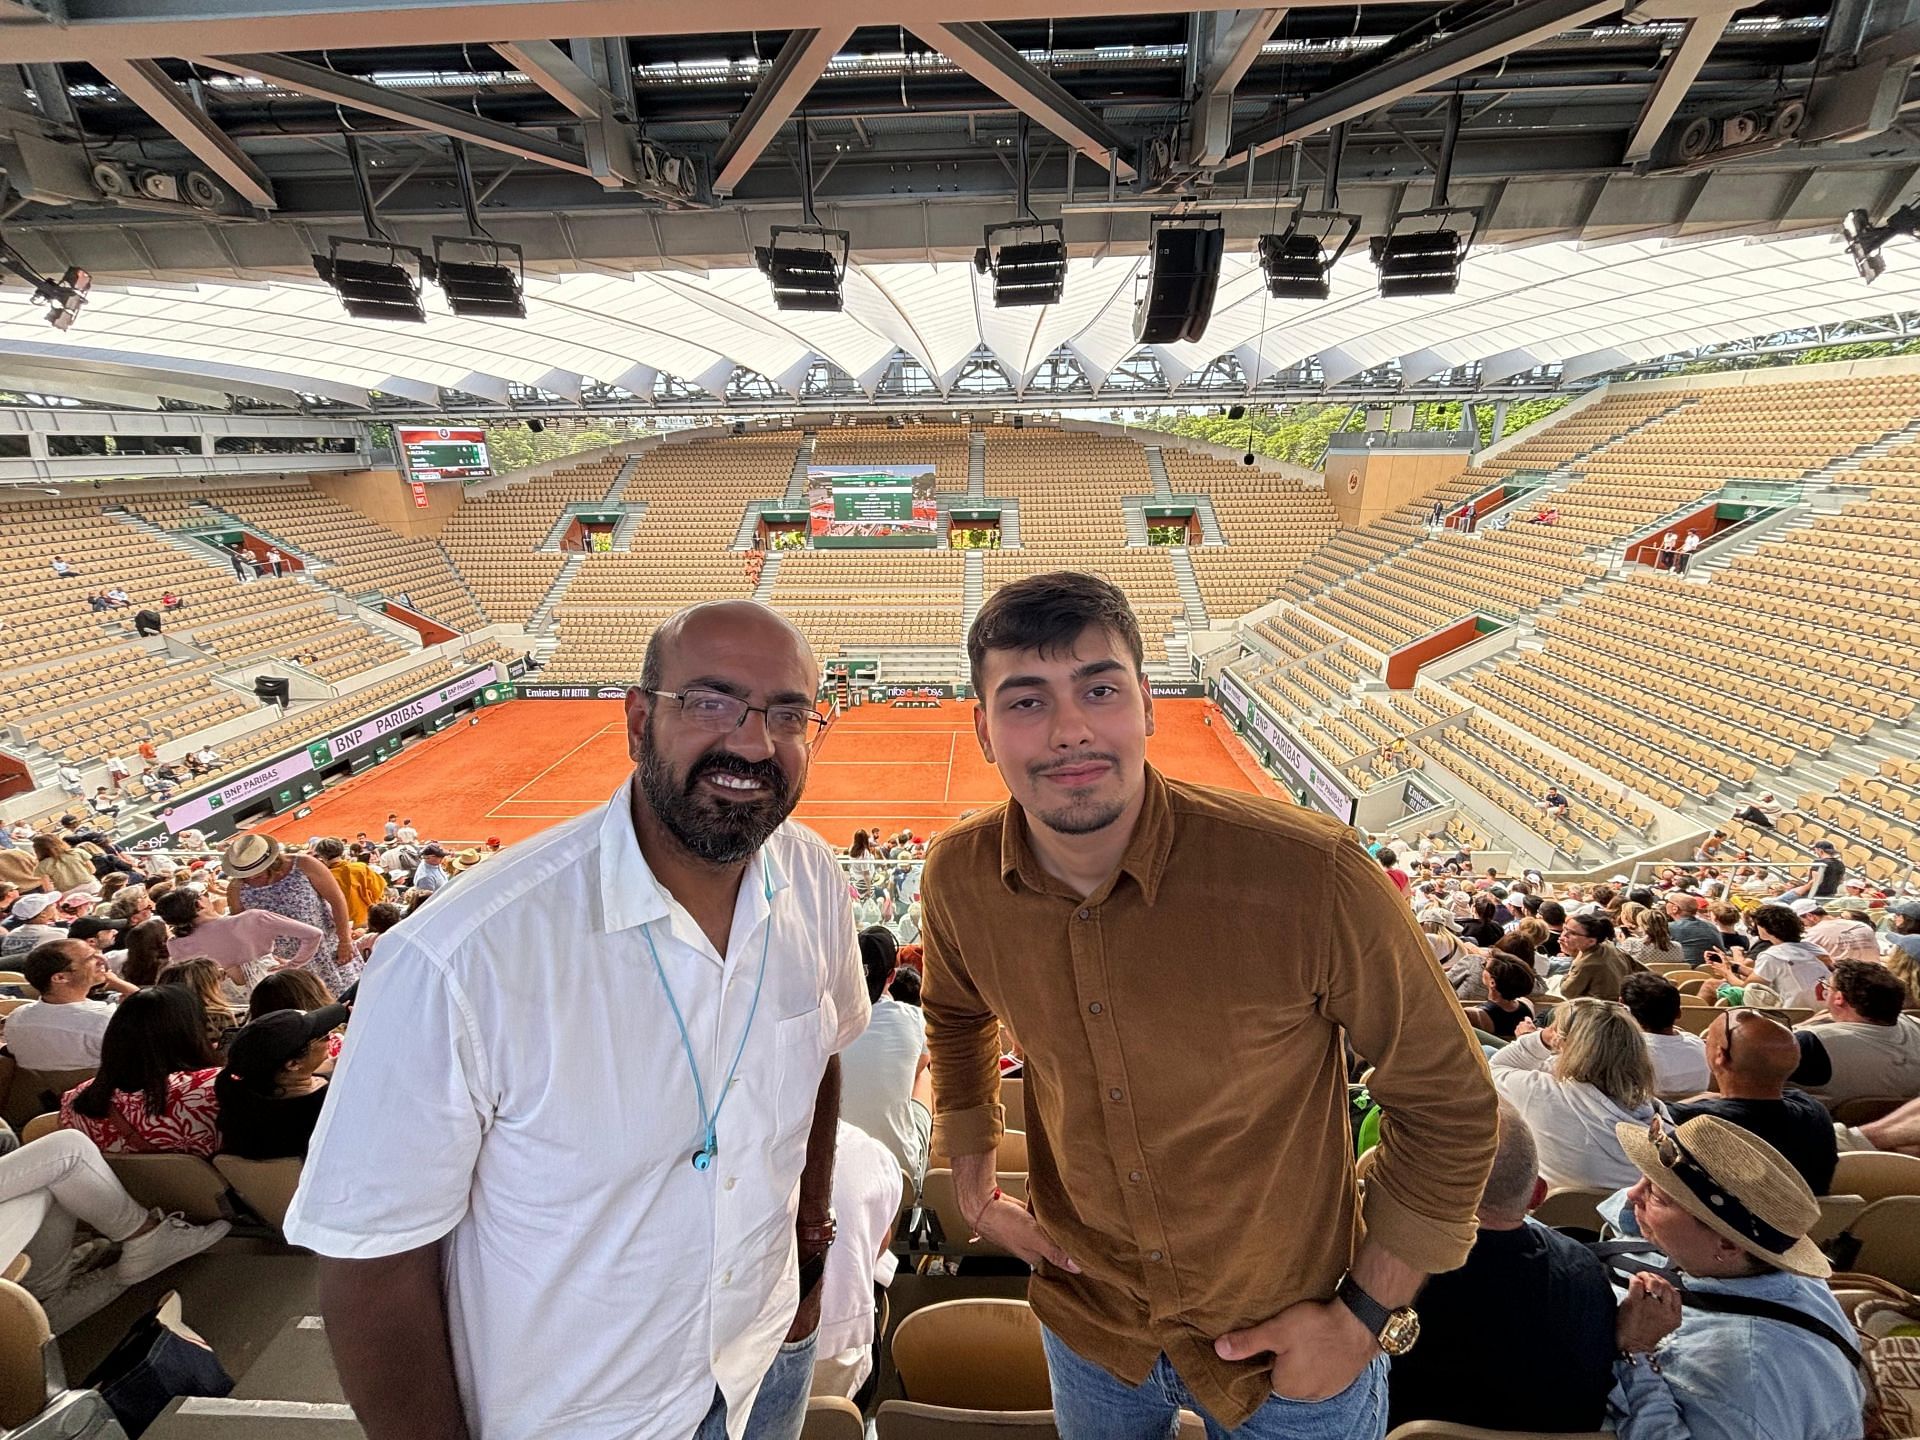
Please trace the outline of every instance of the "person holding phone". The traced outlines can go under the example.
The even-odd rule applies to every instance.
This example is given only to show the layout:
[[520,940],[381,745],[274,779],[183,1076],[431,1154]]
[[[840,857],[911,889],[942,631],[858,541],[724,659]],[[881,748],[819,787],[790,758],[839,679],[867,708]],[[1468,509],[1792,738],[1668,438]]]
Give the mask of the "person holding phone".
[[[1816,1008],[1822,1003],[1817,990],[1830,968],[1823,952],[1804,942],[1801,920],[1787,905],[1767,904],[1754,909],[1748,923],[1765,945],[1754,956],[1744,947],[1708,948],[1701,964],[1726,984],[1742,987],[1755,980],[1770,986],[1784,1008]],[[1721,998],[1715,982],[1702,982],[1701,995],[1710,1000]]]

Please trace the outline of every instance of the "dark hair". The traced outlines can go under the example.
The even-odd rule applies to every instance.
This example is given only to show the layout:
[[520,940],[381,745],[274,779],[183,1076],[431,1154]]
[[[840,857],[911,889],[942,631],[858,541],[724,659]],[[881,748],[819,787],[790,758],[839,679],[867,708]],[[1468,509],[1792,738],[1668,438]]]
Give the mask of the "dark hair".
[[[1550,928],[1563,926],[1566,920],[1565,907],[1555,900],[1543,900],[1535,912]],[[1529,906],[1530,911],[1534,907]]]
[[127,957],[122,966],[122,978],[138,986],[149,986],[157,983],[161,971],[168,962],[169,927],[158,918],[150,918],[127,930],[125,941]]
[[322,837],[315,842],[312,848],[312,855],[324,862],[337,861],[345,855],[347,847],[342,840],[332,837]]
[[1908,999],[1908,990],[1902,979],[1879,962],[1853,959],[1839,962],[1833,969],[1829,983],[1863,1018],[1874,1024],[1892,1025],[1897,1023]]
[[911,1005],[918,1009],[920,1004],[920,972],[903,965],[893,973],[893,980],[887,985],[887,993],[904,1005]]
[[1384,868],[1393,866],[1397,860],[1396,852],[1389,848],[1382,848],[1377,854],[1378,863]]
[[1682,998],[1679,988],[1663,977],[1649,973],[1634,973],[1622,983],[1621,1000],[1641,1028],[1651,1033],[1662,1033],[1672,1028],[1681,1016]]
[[1499,907],[1498,902],[1495,897],[1490,894],[1481,894],[1474,897],[1472,904],[1477,919],[1491,922]]
[[1800,941],[1805,933],[1801,918],[1786,905],[1769,903],[1756,907],[1749,915],[1749,921],[1756,929],[1763,929],[1776,940],[1783,943]]
[[891,931],[881,924],[867,927],[859,932],[858,939],[870,1002],[878,1002],[898,964],[898,941]]
[[1495,953],[1508,955],[1521,960],[1531,966],[1535,963],[1537,952],[1533,941],[1527,936],[1517,931],[1506,932],[1489,947]]
[[1628,891],[1627,898],[1630,903],[1635,903],[1650,908],[1656,904],[1656,894],[1650,887],[1638,886]]
[[334,998],[319,977],[307,969],[280,969],[263,977],[251,992],[247,1023],[273,1012],[287,1010],[305,1012],[326,1007],[334,1003]]
[[405,913],[400,906],[391,902],[383,901],[369,907],[366,928],[369,933],[381,934],[391,929],[405,917]]
[[109,1020],[102,1037],[100,1061],[94,1077],[74,1098],[73,1107],[77,1113],[99,1119],[106,1119],[115,1093],[144,1091],[147,1115],[163,1115],[169,1098],[169,1076],[175,1072],[212,1068],[219,1064],[208,1042],[206,1014],[197,994],[183,986],[146,987],[123,999]]
[[859,858],[869,853],[872,845],[867,831],[863,830],[855,830],[848,853],[850,858]]
[[1609,885],[1600,885],[1593,888],[1590,898],[1593,903],[1610,910],[1614,909],[1617,895],[1615,890]]
[[191,934],[197,922],[201,896],[186,888],[171,889],[154,903],[156,914],[167,924],[175,938],[183,938]]
[[1520,1000],[1531,994],[1535,987],[1537,977],[1531,963],[1510,954],[1495,953],[1484,963],[1492,981],[1491,988],[1499,998],[1509,1000]]
[[1583,910],[1568,919],[1579,921],[1588,935],[1597,943],[1606,943],[1612,941],[1617,934],[1612,918],[1604,913],[1588,910]]
[[83,942],[71,941],[63,938],[43,942],[27,953],[20,969],[30,985],[42,995],[49,993],[54,977],[70,969],[73,959],[73,946],[89,949]]
[[1144,650],[1138,622],[1122,590],[1098,575],[1072,571],[1055,571],[1032,576],[1004,585],[985,600],[968,632],[967,647],[972,687],[978,697],[986,652],[993,650],[1035,650],[1043,655],[1065,653],[1088,627],[1098,625],[1117,638],[1131,657],[1136,675],[1144,670]]

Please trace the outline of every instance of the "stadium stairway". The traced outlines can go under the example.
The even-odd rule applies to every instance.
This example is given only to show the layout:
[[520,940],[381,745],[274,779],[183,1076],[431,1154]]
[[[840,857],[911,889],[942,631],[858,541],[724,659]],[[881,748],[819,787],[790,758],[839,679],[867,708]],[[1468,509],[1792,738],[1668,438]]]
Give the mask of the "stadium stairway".
[[808,468],[812,462],[816,444],[816,435],[809,430],[801,436],[798,443],[794,462],[785,493],[785,499],[804,501],[808,494]]
[[1165,467],[1162,449],[1157,445],[1143,446],[1148,469],[1153,481],[1153,493],[1159,497],[1171,497],[1173,490]]
[[619,469],[601,500],[602,504],[616,503],[620,500],[633,477],[645,450],[635,450],[627,455],[623,464]]
[[770,603],[783,558],[781,552],[773,551],[766,554],[760,578],[752,595],[754,600],[760,603]]
[[576,554],[568,557],[545,595],[529,617],[526,628],[528,632],[542,636],[552,636],[554,628],[554,615],[567,590],[584,563],[585,555]]
[[1208,629],[1211,623],[1193,569],[1187,548],[1183,546],[1168,547],[1168,556],[1185,610],[1188,627],[1195,630]]
[[1809,480],[1823,480],[1828,484],[1855,484],[1854,473],[1860,471],[1868,460],[1884,457],[1899,447],[1920,439],[1920,420],[1915,420],[1903,427],[1835,461],[1823,469],[1810,475]]
[[[232,562],[229,553],[208,541],[182,531],[164,529],[124,506],[109,503],[101,508],[103,514],[142,533],[183,554],[231,573]],[[306,571],[322,572],[333,563],[279,540],[258,527],[200,501],[195,503],[203,509],[207,519],[259,536],[276,545],[282,553],[299,560]]]
[[969,549],[963,553],[963,595],[962,634],[966,633],[970,628],[983,602],[984,576],[984,557],[982,552],[976,549]]
[[971,428],[968,434],[968,497],[977,499],[985,497],[985,458],[986,442],[984,433],[979,428]]
[[1145,547],[1151,543],[1144,511],[1145,502],[1151,497],[1130,495],[1122,498],[1123,516],[1127,546],[1132,547]]

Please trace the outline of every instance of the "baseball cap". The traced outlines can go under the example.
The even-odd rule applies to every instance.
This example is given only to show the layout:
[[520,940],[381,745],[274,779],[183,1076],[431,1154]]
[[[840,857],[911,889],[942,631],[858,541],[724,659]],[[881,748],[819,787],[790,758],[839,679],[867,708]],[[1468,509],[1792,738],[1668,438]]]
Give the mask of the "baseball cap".
[[1905,901],[1886,906],[1888,913],[1910,920],[1920,921],[1920,902],[1912,901]]
[[86,940],[103,933],[117,933],[128,924],[125,920],[109,916],[94,916],[88,915],[75,920],[68,928],[69,939]]
[[227,1072],[235,1079],[254,1089],[271,1090],[282,1067],[300,1056],[310,1044],[348,1021],[348,1007],[335,1004],[307,1012],[289,1010],[272,1012],[250,1022],[234,1035],[228,1051]]
[[1789,907],[1796,916],[1803,916],[1814,912],[1825,913],[1826,902],[1821,899],[1809,897],[1791,901]]
[[422,848],[422,855],[445,857],[447,852],[443,847],[436,843],[430,843]]
[[62,911],[70,913],[80,913],[99,904],[99,897],[94,891],[80,889],[67,892],[59,898],[59,906]]
[[28,922],[33,922],[58,903],[58,896],[49,892],[36,892],[23,895],[16,900],[12,908],[12,915],[17,919]]
[[1823,840],[1815,843],[1812,847],[1814,850],[1829,853],[1837,853],[1837,848],[1832,842]]

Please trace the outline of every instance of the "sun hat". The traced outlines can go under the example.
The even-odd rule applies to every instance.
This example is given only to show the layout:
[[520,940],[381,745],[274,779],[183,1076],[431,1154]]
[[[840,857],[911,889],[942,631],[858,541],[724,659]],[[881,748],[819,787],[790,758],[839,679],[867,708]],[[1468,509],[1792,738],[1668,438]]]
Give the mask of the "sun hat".
[[269,871],[281,860],[283,852],[280,842],[273,837],[256,832],[244,832],[227,843],[222,852],[222,866],[225,873],[233,878],[244,880]]
[[1627,1157],[1657,1189],[1717,1234],[1770,1266],[1808,1278],[1823,1279],[1832,1273],[1830,1262],[1807,1233],[1820,1219],[1819,1203],[1803,1178],[1779,1152],[1753,1134],[1716,1117],[1703,1114],[1670,1129],[1656,1116],[1652,1125],[1616,1124],[1616,1134]]

